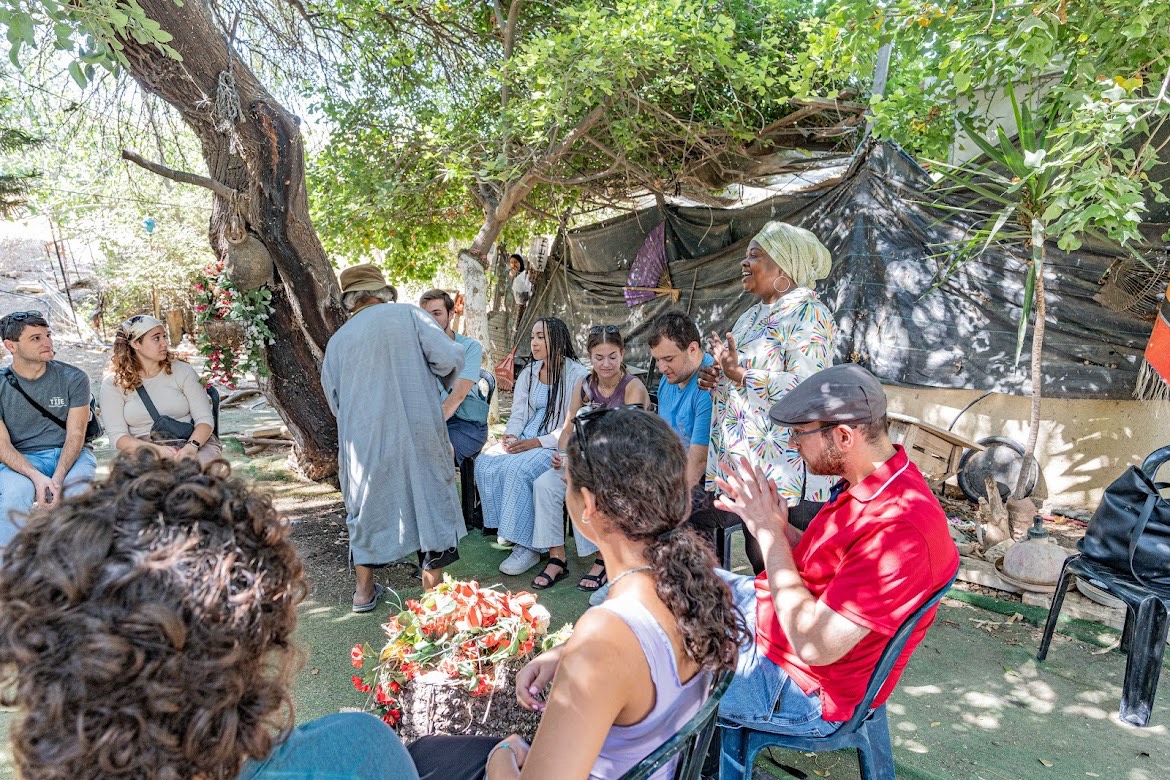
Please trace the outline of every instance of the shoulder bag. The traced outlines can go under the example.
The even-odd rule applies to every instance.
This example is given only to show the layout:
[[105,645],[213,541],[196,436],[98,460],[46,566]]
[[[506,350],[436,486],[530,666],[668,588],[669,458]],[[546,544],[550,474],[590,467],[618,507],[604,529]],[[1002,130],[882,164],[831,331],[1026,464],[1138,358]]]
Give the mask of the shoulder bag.
[[153,441],[188,441],[194,433],[195,424],[178,420],[172,417],[160,414],[150,398],[144,386],[139,385],[136,391],[154,423],[149,434]]
[[[66,421],[51,413],[34,400],[21,386],[14,371],[10,368],[6,368],[4,373],[7,382],[22,395],[29,404],[42,415],[51,421],[63,430],[66,430]],[[89,443],[103,434],[104,431],[97,414],[95,401],[91,393],[89,404],[89,416],[85,433],[85,442]]]
[[1155,482],[1155,476],[1160,466],[1170,460],[1170,445],[1155,451],[1147,457],[1141,467],[1132,466],[1106,489],[1099,506],[1090,521],[1085,536],[1077,545],[1085,558],[1131,576],[1144,586],[1162,589],[1170,588],[1170,505],[1170,501],[1160,493],[1170,487],[1170,482]]

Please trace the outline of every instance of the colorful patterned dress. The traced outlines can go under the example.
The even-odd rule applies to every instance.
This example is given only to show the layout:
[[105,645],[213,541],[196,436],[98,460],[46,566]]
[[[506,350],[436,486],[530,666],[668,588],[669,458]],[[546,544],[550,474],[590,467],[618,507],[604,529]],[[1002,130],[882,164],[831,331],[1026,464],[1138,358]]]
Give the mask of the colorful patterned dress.
[[834,328],[833,316],[810,288],[796,288],[771,304],[758,303],[743,314],[732,328],[740,363],[747,368],[742,387],[722,376],[713,392],[712,430],[706,474],[707,488],[718,493],[713,479],[724,476],[725,466],[741,455],[761,466],[792,505],[800,499],[803,485],[806,499],[816,502],[826,501],[835,478],[810,475],[804,487],[805,469],[797,452],[789,446],[789,430],[772,424],[767,412],[772,406],[804,379],[831,365]]

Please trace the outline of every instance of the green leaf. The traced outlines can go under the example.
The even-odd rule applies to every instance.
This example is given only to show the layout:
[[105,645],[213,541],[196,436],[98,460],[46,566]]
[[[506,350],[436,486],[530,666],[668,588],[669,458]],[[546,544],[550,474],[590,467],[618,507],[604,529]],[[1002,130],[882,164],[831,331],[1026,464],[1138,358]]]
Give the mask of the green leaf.
[[88,82],[82,69],[81,64],[75,60],[69,63],[68,70],[69,73],[78,86],[83,89],[86,87]]
[[1036,265],[1034,262],[1029,264],[1024,287],[1022,306],[1017,335],[1017,342],[1014,360],[1015,366],[1019,364],[1035,297]]

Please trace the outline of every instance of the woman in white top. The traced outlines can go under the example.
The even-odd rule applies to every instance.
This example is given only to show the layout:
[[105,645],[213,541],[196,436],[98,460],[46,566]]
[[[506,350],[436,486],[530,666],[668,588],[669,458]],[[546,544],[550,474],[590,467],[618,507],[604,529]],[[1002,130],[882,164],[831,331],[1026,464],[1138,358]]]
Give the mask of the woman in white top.
[[512,278],[512,290],[517,304],[522,307],[528,303],[531,292],[531,284],[524,261],[520,255],[512,254],[509,259],[510,270],[509,274]]
[[[178,359],[169,349],[164,323],[150,315],[135,315],[121,324],[116,334],[110,366],[101,386],[100,397],[102,419],[111,443],[118,451],[128,452],[147,447],[170,461],[197,458],[202,464],[221,457],[221,446],[213,434],[214,418],[209,398],[194,368]],[[138,392],[142,387],[160,415],[194,425],[194,431],[184,440],[152,432],[155,422]]]

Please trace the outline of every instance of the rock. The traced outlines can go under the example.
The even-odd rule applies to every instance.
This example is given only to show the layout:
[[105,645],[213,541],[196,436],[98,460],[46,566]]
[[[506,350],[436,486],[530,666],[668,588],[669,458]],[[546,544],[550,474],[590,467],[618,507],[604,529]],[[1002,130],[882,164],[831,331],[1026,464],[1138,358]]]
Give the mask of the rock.
[[993,565],[988,562],[964,556],[960,560],[960,567],[957,575],[959,580],[1010,593],[1022,593],[1021,589],[1006,582],[999,576]]
[[46,289],[40,285],[28,283],[22,283],[14,287],[13,292],[28,295],[41,295],[45,293]]

